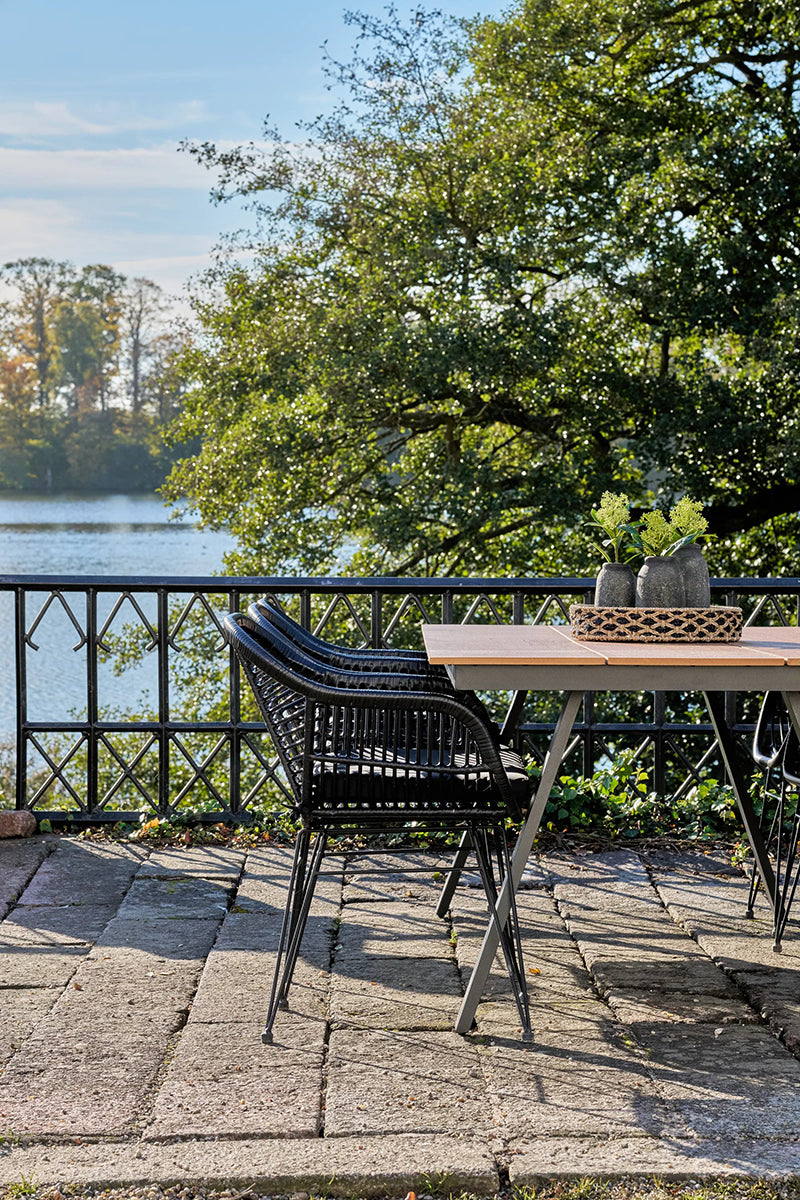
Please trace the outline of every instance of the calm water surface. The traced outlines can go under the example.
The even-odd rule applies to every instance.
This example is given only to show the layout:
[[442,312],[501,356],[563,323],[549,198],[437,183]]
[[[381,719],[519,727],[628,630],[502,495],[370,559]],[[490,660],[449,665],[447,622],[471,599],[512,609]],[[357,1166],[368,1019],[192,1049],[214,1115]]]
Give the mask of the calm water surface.
[[[133,495],[75,495],[45,496],[0,494],[0,574],[113,575],[210,575],[221,571],[223,554],[235,544],[228,533],[199,530],[188,521],[171,521],[169,511],[157,497]],[[71,650],[78,638],[66,612],[54,603],[33,637],[41,649],[28,654],[29,717],[35,721],[85,715],[86,654]],[[7,740],[14,730],[14,624],[12,596],[0,592],[0,740]],[[117,678],[109,666],[100,669],[100,704],[122,708],[149,701],[155,683],[152,662]],[[28,625],[40,607],[36,595],[28,594]],[[113,598],[99,601],[101,622],[113,604]],[[75,599],[76,615],[80,623],[84,622],[83,597]],[[134,615],[127,605],[115,630]]]

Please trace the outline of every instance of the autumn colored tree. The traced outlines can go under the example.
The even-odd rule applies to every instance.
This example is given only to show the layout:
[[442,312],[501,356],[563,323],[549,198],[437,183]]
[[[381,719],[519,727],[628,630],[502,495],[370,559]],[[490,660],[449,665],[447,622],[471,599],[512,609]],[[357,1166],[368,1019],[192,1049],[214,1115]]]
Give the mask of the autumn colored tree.
[[16,304],[7,306],[6,318],[10,321],[11,339],[16,348],[34,367],[36,374],[36,396],[39,406],[44,408],[52,402],[58,386],[60,364],[53,329],[54,315],[72,283],[72,269],[70,264],[39,257],[31,257],[8,263],[0,269],[0,278],[13,285],[17,295]]
[[157,286],[144,278],[130,281],[103,264],[76,269],[70,264],[35,257],[7,264],[1,271],[10,288],[0,307],[0,488],[82,487],[148,489],[160,484],[171,460],[160,433],[166,420],[175,416],[182,393],[169,360],[184,337],[178,327],[171,331],[168,304]]
[[153,360],[157,358],[157,339],[164,334],[160,330],[166,306],[162,291],[156,284],[144,278],[135,278],[129,282],[124,292],[121,307],[120,334],[123,352],[127,360],[130,403],[133,413],[139,413],[146,399],[145,380]]

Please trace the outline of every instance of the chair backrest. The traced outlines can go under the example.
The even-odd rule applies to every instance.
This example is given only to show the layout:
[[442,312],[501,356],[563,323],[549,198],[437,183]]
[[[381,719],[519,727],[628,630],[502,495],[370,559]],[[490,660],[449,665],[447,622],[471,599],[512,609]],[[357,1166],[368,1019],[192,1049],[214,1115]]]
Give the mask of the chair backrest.
[[308,654],[335,667],[346,669],[358,669],[371,663],[375,664],[382,661],[411,664],[407,669],[420,666],[426,674],[431,670],[424,652],[404,649],[394,650],[344,647],[327,641],[309,632],[265,597],[251,604],[248,613],[255,622],[267,621]]
[[455,697],[475,714],[490,731],[494,741],[499,744],[499,728],[480,698],[472,691],[456,691],[444,667],[430,664],[425,655],[412,651],[354,651],[325,642],[311,635],[264,599],[249,606],[248,614],[255,627],[253,634],[257,639],[262,633],[268,645],[280,644],[285,655],[295,651],[299,668],[308,673],[320,672],[319,681],[341,687],[368,687],[389,690],[431,691]]
[[287,664],[255,638],[253,625],[244,614],[234,613],[223,619],[223,634],[234,650],[252,690],[270,736],[297,801],[301,801],[306,733],[307,696],[297,687],[297,682]]
[[[393,651],[354,651],[325,642],[308,634],[282,613],[282,621],[272,620],[277,611],[263,601],[249,605],[248,616],[253,624],[253,636],[274,648],[280,647],[282,654],[297,665],[302,671],[318,677],[319,681],[340,687],[382,687],[388,690],[433,690],[447,694],[456,694],[444,668],[429,664],[425,655],[417,657],[414,652]],[[483,717],[488,716],[481,706]]]

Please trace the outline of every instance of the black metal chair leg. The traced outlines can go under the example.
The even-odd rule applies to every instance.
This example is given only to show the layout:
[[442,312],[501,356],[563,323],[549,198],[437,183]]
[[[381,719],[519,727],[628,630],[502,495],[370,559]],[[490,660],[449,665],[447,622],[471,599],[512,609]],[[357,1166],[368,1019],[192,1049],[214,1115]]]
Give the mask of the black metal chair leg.
[[775,937],[776,944],[780,945],[800,878],[800,863],[797,859],[798,840],[800,839],[800,813],[795,812],[792,830],[784,871],[783,904],[779,922],[776,926]]
[[297,891],[302,888],[305,863],[310,839],[310,832],[302,828],[297,835],[286,903],[284,909],[276,954],[276,958],[265,1026],[262,1035],[262,1042],[270,1045],[272,1041],[272,1026],[278,1007],[279,994],[278,985],[281,975],[281,968],[284,952],[289,938]]
[[287,997],[319,872],[326,839],[326,833],[318,834],[309,866],[308,861],[308,852],[311,834],[308,830],[301,830],[298,834],[287,900],[285,905],[265,1026],[262,1035],[262,1043],[269,1045],[273,1042],[272,1028],[278,1011],[287,1007]]
[[[524,962],[521,938],[521,932],[515,892],[512,887],[510,897],[509,926],[509,933],[514,938],[516,949],[516,961],[520,984],[519,989],[523,1007],[522,1018],[523,1029],[522,1040],[531,1043],[533,1039],[532,1034],[529,1001],[526,979],[524,973]],[[497,838],[501,851],[503,867],[501,882],[507,877],[511,877],[511,866],[507,843],[504,833],[499,832]]]
[[283,975],[278,992],[279,1006],[285,1008],[287,1004],[287,998],[314,894],[327,839],[327,830],[317,834],[310,865],[307,873],[302,900],[297,921],[291,932],[287,950]]
[[[750,874],[750,885],[745,917],[752,919],[754,915],[754,905],[761,881],[756,860],[753,859]],[[759,826],[763,836],[765,826],[765,816],[768,796],[773,795],[769,787],[769,774],[765,777],[763,793],[764,797],[761,815],[759,819]],[[778,818],[777,808],[772,819],[768,833],[764,840],[767,847],[773,845]]]
[[467,859],[472,847],[470,832],[468,830],[463,833],[460,844],[449,870],[436,910],[436,915],[441,918],[445,918],[451,906],[451,902]]

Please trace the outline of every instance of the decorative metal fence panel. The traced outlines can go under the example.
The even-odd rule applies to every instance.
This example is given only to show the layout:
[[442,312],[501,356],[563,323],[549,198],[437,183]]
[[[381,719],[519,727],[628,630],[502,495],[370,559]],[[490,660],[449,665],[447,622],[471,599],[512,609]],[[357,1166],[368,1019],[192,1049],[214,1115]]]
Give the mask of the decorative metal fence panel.
[[[592,600],[593,579],[239,578],[60,577],[0,575],[0,623],[5,624],[4,646],[14,648],[1,672],[8,712],[13,713],[13,738],[0,752],[0,795],[47,819],[88,825],[186,813],[208,821],[235,820],[287,798],[284,780],[249,696],[221,636],[221,617],[266,594],[274,597],[307,628],[347,645],[421,647],[420,623],[565,623],[570,602]],[[710,772],[722,778],[712,732],[696,696],[653,692],[639,697],[588,692],[564,762],[571,774],[588,776],[626,748],[647,766],[655,792],[679,798]],[[800,579],[786,579],[729,579],[713,581],[714,602],[743,605],[747,624],[798,624]],[[558,695],[529,694],[517,732],[518,743],[535,759],[541,760],[557,714]],[[728,695],[728,718],[743,741],[752,730],[758,697]],[[508,695],[486,697],[501,718]]]

